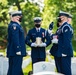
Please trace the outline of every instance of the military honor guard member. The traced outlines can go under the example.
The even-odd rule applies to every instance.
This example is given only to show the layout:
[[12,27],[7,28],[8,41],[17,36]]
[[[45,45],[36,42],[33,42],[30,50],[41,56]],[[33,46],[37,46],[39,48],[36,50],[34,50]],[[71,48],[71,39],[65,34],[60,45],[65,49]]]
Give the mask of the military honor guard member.
[[68,13],[61,11],[59,14],[58,18],[59,26],[57,33],[58,37],[58,47],[56,48],[51,49],[50,53],[54,56],[56,66],[57,70],[57,72],[61,73],[65,75],[72,75],[71,70],[71,57],[73,57],[73,53],[72,42],[71,42],[73,34],[73,29],[69,23],[68,24],[68,19],[70,16]]
[[29,30],[29,31],[26,37],[26,44],[30,46],[31,48],[31,55],[32,61],[32,65],[37,62],[41,61],[45,61],[46,56],[46,52],[45,49],[50,43],[50,38],[48,34],[46,34],[46,30],[42,28],[41,29],[41,24],[42,18],[40,17],[35,17],[34,20],[35,27],[33,29]]
[[20,11],[14,11],[10,13],[11,22],[10,23],[8,26],[8,39],[7,52],[7,56],[9,60],[9,66],[7,75],[23,75],[22,69],[22,65],[23,57],[26,56],[26,50],[25,43],[24,32],[22,26],[20,24],[22,17],[22,12]]

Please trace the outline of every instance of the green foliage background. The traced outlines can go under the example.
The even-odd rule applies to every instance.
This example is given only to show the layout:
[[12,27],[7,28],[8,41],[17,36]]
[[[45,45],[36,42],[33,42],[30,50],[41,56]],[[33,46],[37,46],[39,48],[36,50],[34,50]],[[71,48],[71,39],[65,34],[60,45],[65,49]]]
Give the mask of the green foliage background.
[[24,29],[25,33],[25,35],[27,34],[28,30],[34,27],[34,25],[33,18],[37,16],[39,16],[43,18],[42,25],[43,28],[48,29],[49,24],[53,21],[54,23],[54,32],[55,32],[57,27],[56,26],[56,19],[60,10],[71,13],[73,16],[72,25],[74,29],[74,32],[73,45],[75,51],[76,49],[75,45],[76,41],[76,24],[75,26],[76,20],[76,16],[75,18],[76,14],[76,1],[74,0],[44,0],[44,7],[41,13],[40,10],[38,2],[36,3],[32,3],[28,0],[0,0],[0,49],[5,49],[7,44],[7,28],[10,21],[10,17],[8,13],[9,13],[10,10],[21,10],[23,12],[23,16],[22,25]]
[[[6,49],[7,43],[7,28],[10,21],[10,17],[8,13],[10,12],[8,11],[17,10],[21,10],[23,14],[22,26],[23,26],[25,33],[25,37],[29,29],[33,28],[34,26],[33,18],[37,16],[39,16],[43,18],[42,25],[43,28],[48,29],[49,24],[53,21],[54,23],[54,32],[55,32],[57,28],[56,25],[56,19],[60,10],[71,13],[73,15],[72,24],[72,25],[74,29],[74,36],[72,42],[73,42],[73,46],[75,53],[74,51],[74,56],[76,56],[76,16],[75,18],[76,14],[76,0],[44,0],[44,7],[41,13],[40,10],[38,2],[36,3],[32,3],[28,0],[0,0],[0,50],[1,50],[0,52],[4,52],[5,55],[5,51],[2,51]],[[25,75],[27,75],[28,72],[32,69],[31,66],[31,62],[27,67],[23,69]],[[51,45],[47,47],[46,50],[50,49]],[[27,50],[31,50],[30,49],[27,45]]]

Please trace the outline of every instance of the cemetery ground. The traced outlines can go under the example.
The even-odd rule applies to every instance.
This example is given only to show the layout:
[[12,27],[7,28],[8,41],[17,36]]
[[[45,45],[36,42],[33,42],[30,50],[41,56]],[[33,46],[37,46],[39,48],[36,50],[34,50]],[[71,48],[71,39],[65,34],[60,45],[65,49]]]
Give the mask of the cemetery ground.
[[[25,62],[23,70],[24,74],[24,75],[28,75],[28,72],[32,70],[32,63],[30,62],[25,68],[26,63],[27,62]],[[73,59],[73,62],[75,62],[73,65],[72,69],[74,70],[75,74],[72,75],[76,75],[76,71],[75,66],[76,68],[75,64],[76,66],[76,56],[74,61]],[[25,59],[22,61],[24,61],[30,58],[31,57],[27,56],[23,58]],[[46,61],[49,61],[48,57],[47,55]],[[50,57],[52,60],[51,61],[53,60],[53,57],[51,55]],[[55,70],[56,72],[56,67]],[[54,62],[53,61],[53,63],[54,63]],[[52,68],[53,68],[53,67],[52,66]],[[50,62],[50,63],[51,63],[51,62]]]
[[[24,75],[28,75],[28,72],[31,71],[32,71],[32,64],[31,61],[29,65],[27,65],[27,67],[23,69]],[[47,57],[46,60],[47,61],[48,61]]]
[[[72,60],[72,75],[76,75],[76,57],[73,57]],[[32,71],[32,63],[30,63],[27,67],[23,69],[24,75],[28,75],[28,72],[31,71]],[[46,61],[48,62],[49,61],[47,56]],[[54,68],[55,73],[56,72],[56,68]],[[52,61],[53,59],[53,57],[51,55]],[[51,63],[51,62],[50,61],[50,63]],[[53,63],[54,63],[55,62],[53,62]],[[53,68],[53,67],[52,66],[52,68]]]
[[[30,61],[29,65],[26,65],[28,66],[24,65],[25,66],[27,66],[23,68],[24,75],[28,75],[28,72],[32,70],[32,63]],[[3,53],[6,57],[6,51],[0,50],[0,53]],[[76,51],[74,51],[74,53],[75,61],[72,61],[76,63]],[[30,59],[30,56],[26,56],[25,58],[24,56],[24,60],[28,59],[29,57]],[[49,60],[47,55],[46,60],[47,61],[51,60],[50,59]],[[27,47],[27,51],[31,50],[29,49],[31,48]],[[46,50],[49,50],[49,47],[47,47]],[[53,59],[53,56],[50,56],[51,59]],[[75,73],[76,75],[76,71],[75,69]],[[56,72],[56,67],[55,70]],[[74,66],[74,68],[75,68],[75,67]],[[72,67],[72,69],[73,69],[73,68]]]

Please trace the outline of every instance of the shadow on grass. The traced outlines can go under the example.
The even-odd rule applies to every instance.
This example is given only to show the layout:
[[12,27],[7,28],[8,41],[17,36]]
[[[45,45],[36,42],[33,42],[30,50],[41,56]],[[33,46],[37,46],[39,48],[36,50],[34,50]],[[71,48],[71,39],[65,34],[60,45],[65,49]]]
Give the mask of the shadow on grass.
[[29,71],[33,70],[32,69],[32,63],[30,63],[27,67],[23,69],[24,75],[28,75]]

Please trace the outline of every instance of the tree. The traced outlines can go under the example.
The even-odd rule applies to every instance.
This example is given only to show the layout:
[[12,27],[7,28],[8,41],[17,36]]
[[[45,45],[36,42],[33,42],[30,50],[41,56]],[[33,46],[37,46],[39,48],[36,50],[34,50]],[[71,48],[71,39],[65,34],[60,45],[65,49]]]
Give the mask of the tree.
[[9,26],[8,25],[10,21],[10,18],[8,17],[10,17],[8,13],[9,13],[11,9],[12,11],[15,10],[21,10],[23,14],[22,26],[23,26],[25,33],[26,36],[28,30],[34,26],[34,23],[33,18],[36,16],[40,16],[41,14],[40,15],[40,10],[37,4],[35,2],[35,4],[30,2],[27,0],[27,2],[26,2],[23,0],[2,0],[4,1],[0,1],[0,12],[1,10],[0,15],[0,25],[1,25],[0,28],[2,28],[1,26],[3,26],[4,28],[5,25],[5,28],[2,29],[2,31],[3,32],[0,32],[2,35],[1,37],[0,35],[1,40],[0,41],[1,41],[0,45],[1,46],[5,45],[4,46],[7,44],[3,44],[6,42],[1,42],[5,40],[4,39],[2,36],[4,36],[5,38],[5,33],[3,31],[6,31],[6,28],[5,30],[6,26]]
[[0,26],[0,49],[5,49],[7,44],[7,27],[4,26]]
[[12,0],[8,0],[8,4],[11,6],[12,4],[13,7],[17,7],[17,9],[22,11],[23,12],[23,16],[22,25],[25,31],[26,34],[28,29],[33,27],[34,26],[33,22],[33,18],[36,16],[40,16],[40,13],[39,8],[36,4],[29,2],[29,0],[26,1],[28,2],[24,2],[24,0],[14,0],[16,1]]
[[76,16],[76,10],[75,11],[76,6],[76,2],[73,0],[56,0],[58,1],[54,0],[44,0],[45,8],[44,6],[43,17],[43,24],[47,25],[46,26],[46,28],[47,28],[50,22],[54,21],[56,25],[56,19],[60,10],[71,13],[73,15],[73,21],[72,24],[75,29],[76,27],[75,23],[76,21],[76,17],[75,18],[74,16]]
[[[74,29],[74,38],[76,39],[76,25],[75,24],[76,20],[76,16],[75,18],[76,14],[76,9],[75,11],[76,5],[76,1],[74,0],[56,0],[58,1],[54,0],[44,0],[44,4],[45,4],[44,10],[42,14],[43,18],[43,26],[44,24],[47,29],[49,24],[49,23],[53,21],[54,21],[55,25],[54,23],[54,30],[56,30],[56,19],[58,15],[60,10],[71,13],[73,15],[72,24],[72,25]],[[76,41],[76,40],[72,39],[74,40],[74,44]]]
[[[76,23],[76,17],[75,18],[74,16],[76,16],[76,2],[75,0],[56,0],[58,1],[54,0],[44,0],[44,5],[45,5],[43,10],[44,11],[40,12],[40,7],[39,9],[38,3],[33,3],[29,1],[31,0],[0,0],[0,12],[1,10],[0,15],[0,27],[3,26],[7,27],[10,21],[9,14],[8,15],[9,10],[21,10],[23,14],[22,26],[23,26],[25,33],[26,36],[27,32],[27,31],[33,27],[34,27],[34,25],[33,18],[37,16],[39,16],[43,18],[42,25],[42,27],[47,29],[50,23],[50,22],[54,21],[54,32],[56,29],[56,19],[60,10],[71,13],[73,15],[73,22],[72,23],[74,30],[74,35],[76,39],[76,32],[75,27],[76,29],[75,21]],[[0,36],[1,40],[2,39],[4,38]]]

